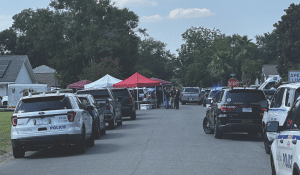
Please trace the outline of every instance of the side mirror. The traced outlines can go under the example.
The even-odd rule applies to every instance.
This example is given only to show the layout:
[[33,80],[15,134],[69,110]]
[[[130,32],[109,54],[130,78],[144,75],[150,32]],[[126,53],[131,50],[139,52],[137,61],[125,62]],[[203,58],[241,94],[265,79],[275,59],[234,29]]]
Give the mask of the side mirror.
[[264,101],[260,101],[260,107],[263,108],[267,109],[269,106],[268,101],[266,100],[262,100]]
[[279,122],[277,121],[269,121],[271,122],[267,122],[266,127],[266,131],[269,132],[278,132],[279,130]]
[[85,107],[85,110],[90,111],[91,111],[95,108],[93,106],[89,105]]
[[119,95],[118,100],[120,103],[123,99],[123,97],[121,96],[120,97]]

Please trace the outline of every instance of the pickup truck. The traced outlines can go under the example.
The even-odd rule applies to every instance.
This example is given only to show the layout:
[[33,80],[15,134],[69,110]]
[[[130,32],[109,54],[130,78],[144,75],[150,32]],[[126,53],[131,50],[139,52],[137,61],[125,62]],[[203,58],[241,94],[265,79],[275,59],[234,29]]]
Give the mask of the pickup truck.
[[183,91],[181,93],[181,101],[182,105],[185,105],[187,103],[198,103],[198,105],[201,105],[203,101],[203,94],[201,94],[200,89],[199,87],[183,87]]
[[122,125],[122,115],[121,111],[122,107],[122,103],[123,97],[120,97],[116,98],[114,94],[110,88],[99,88],[101,89],[97,89],[81,90],[77,91],[77,94],[89,94],[93,95],[93,96],[97,102],[104,111],[104,119],[105,123],[108,123],[110,129],[115,129],[115,124],[117,123],[118,127]]

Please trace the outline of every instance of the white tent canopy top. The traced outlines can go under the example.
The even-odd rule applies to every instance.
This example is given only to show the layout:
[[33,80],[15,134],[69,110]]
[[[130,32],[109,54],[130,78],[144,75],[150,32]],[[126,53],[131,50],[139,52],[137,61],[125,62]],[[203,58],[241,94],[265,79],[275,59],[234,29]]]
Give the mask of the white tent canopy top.
[[108,74],[106,74],[106,75],[98,80],[86,85],[84,85],[84,89],[93,89],[102,88],[109,87],[113,87],[113,84],[121,82],[122,80],[116,78],[111,76]]

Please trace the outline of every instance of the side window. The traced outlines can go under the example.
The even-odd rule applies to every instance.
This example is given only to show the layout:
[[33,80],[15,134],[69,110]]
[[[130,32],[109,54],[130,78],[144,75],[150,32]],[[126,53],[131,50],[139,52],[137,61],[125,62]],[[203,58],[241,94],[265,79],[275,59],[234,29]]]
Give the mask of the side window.
[[78,105],[80,109],[84,109],[84,106],[83,105],[77,97],[76,98],[76,102]]
[[292,106],[294,102],[295,93],[295,89],[287,89],[286,95],[285,106],[289,107],[293,107]]
[[272,101],[271,102],[271,106],[269,107],[274,108],[279,108],[281,106],[284,93],[285,89],[286,88],[280,88],[273,97]]
[[85,106],[90,105],[90,104],[87,98],[83,97],[79,97],[81,103]]
[[300,129],[300,101],[296,101],[298,102],[293,107],[289,113],[286,119],[284,126],[285,126],[284,129]]

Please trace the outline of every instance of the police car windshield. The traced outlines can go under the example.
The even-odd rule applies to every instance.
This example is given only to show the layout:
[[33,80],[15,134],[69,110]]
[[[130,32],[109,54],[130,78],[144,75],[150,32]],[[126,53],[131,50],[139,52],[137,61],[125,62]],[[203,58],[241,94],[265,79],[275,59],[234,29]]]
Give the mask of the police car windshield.
[[53,96],[49,97],[45,97],[31,98],[20,100],[16,108],[15,113],[22,112],[29,112],[40,111],[55,110],[68,109],[72,109],[72,107],[68,98],[64,96]]

